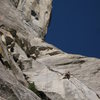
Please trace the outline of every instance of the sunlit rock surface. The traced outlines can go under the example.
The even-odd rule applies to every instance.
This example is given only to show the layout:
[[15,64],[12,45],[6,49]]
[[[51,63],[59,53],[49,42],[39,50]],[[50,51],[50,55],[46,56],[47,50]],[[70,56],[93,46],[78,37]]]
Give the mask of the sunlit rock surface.
[[52,0],[1,0],[0,3],[0,100],[100,100],[100,59],[95,58],[91,58],[79,55],[74,55],[66,53],[65,53],[52,45],[47,43],[44,41],[44,37],[47,32],[47,30],[50,18],[52,7]]

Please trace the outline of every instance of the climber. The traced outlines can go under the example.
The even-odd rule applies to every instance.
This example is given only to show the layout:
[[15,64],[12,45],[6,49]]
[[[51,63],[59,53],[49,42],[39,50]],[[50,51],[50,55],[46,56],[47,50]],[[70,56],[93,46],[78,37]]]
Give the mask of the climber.
[[68,79],[69,81],[70,77],[70,71],[69,71],[66,73],[65,74],[63,78],[64,79]]

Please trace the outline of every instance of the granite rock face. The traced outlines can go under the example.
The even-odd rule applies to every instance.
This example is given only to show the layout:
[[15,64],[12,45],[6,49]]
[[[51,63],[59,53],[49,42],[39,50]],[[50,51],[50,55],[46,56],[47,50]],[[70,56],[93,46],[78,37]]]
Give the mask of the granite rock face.
[[100,100],[100,59],[95,58],[91,58],[79,55],[74,55],[66,53],[65,53],[54,46],[45,42],[44,37],[47,32],[47,30],[49,23],[52,7],[52,0],[1,0],[0,3],[0,100]]

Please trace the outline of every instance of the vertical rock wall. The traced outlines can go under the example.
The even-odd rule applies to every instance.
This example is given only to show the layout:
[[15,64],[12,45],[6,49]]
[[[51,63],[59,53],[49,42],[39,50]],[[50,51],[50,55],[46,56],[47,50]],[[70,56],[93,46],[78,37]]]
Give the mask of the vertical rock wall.
[[48,26],[51,13],[52,5],[52,0],[0,0],[0,100],[100,100],[100,65],[100,59],[92,58],[85,57],[80,55],[73,55],[65,53],[52,45],[45,42],[43,38],[47,32],[47,28]]

